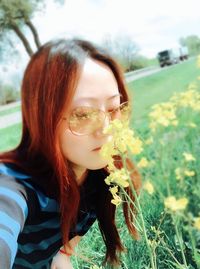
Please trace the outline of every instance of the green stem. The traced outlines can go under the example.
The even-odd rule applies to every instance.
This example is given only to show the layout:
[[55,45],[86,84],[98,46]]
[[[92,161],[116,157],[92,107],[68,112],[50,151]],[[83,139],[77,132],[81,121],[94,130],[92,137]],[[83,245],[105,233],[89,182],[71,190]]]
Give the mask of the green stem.
[[[135,215],[131,208],[129,206],[129,209],[133,217],[135,222],[136,222],[136,225],[134,225],[136,229],[140,232],[142,231],[142,228],[137,219],[135,216]],[[125,196],[125,198],[127,198],[128,199],[130,203],[132,203],[135,208],[135,204],[129,196],[124,190],[125,189],[121,188]]]
[[[135,202],[138,209],[138,213],[141,221],[142,228],[144,235],[145,240],[149,254],[150,260],[151,265],[152,269],[156,269],[156,267],[154,261],[154,254],[152,253],[152,249],[149,243],[146,230],[145,224],[143,216],[142,211],[139,200],[131,179],[129,179],[129,185],[130,183],[131,190],[133,193],[135,198]],[[122,154],[123,167],[128,171],[127,167],[126,166],[126,160]]]
[[187,264],[186,259],[184,252],[183,241],[182,236],[179,231],[178,229],[178,225],[175,221],[174,217],[172,214],[173,223],[174,221],[175,230],[179,244],[181,250],[181,254],[182,256],[183,262],[186,268],[187,268]]
[[179,266],[181,267],[179,268],[186,269],[182,267],[182,266],[173,254],[171,250],[172,249],[169,249],[167,245],[163,239],[162,238],[160,242],[164,245],[164,249],[167,250],[174,260],[178,265]]
[[188,232],[191,242],[192,246],[193,255],[195,263],[196,263],[196,258],[198,255],[198,253],[196,247],[196,242],[192,233],[191,227],[192,225],[190,217],[188,216],[187,220],[188,219],[189,219]]

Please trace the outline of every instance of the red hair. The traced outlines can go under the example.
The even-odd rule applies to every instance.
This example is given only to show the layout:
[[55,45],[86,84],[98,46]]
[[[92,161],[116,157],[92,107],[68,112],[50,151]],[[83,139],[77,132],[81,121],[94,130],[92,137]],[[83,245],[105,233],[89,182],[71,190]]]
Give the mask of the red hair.
[[[69,242],[69,233],[71,226],[75,225],[76,218],[79,205],[80,196],[74,173],[70,166],[63,157],[59,144],[58,134],[59,126],[64,108],[71,103],[81,71],[86,58],[90,58],[102,62],[110,68],[114,75],[118,84],[119,91],[122,95],[121,102],[129,101],[128,95],[125,86],[122,72],[117,64],[106,52],[87,41],[74,39],[70,40],[61,40],[47,43],[38,50],[32,57],[25,71],[22,86],[22,124],[23,128],[21,141],[17,148],[13,150],[0,155],[1,162],[13,163],[17,165],[25,172],[38,179],[42,179],[40,183],[45,192],[59,201],[61,214],[61,226],[63,238],[63,245]],[[117,229],[115,225],[115,206],[110,203],[112,198],[104,181],[101,186],[100,199],[101,204],[98,208],[98,219],[101,232],[107,248],[106,259],[113,263],[118,261],[116,251],[122,251],[123,249]],[[124,212],[126,223],[130,232],[137,238],[137,234],[134,228],[127,204],[124,204]],[[139,174],[134,174],[134,182],[139,182]]]

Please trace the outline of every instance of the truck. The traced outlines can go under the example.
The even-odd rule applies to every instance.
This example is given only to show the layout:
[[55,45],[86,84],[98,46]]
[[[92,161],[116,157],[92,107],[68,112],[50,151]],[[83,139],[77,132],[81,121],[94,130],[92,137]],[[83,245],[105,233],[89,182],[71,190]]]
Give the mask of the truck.
[[161,67],[162,67],[178,63],[181,61],[188,59],[188,51],[187,47],[176,47],[178,48],[174,48],[165,50],[158,52],[157,56],[160,66]]
[[186,60],[188,59],[189,55],[188,48],[186,46],[182,46],[181,48],[180,46],[180,59],[181,61]]

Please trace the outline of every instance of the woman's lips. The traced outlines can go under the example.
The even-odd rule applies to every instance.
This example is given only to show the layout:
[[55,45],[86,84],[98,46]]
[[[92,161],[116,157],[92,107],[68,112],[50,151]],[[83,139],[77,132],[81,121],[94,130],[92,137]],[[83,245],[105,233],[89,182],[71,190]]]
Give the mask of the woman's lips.
[[91,151],[98,151],[102,148],[100,147],[96,148]]

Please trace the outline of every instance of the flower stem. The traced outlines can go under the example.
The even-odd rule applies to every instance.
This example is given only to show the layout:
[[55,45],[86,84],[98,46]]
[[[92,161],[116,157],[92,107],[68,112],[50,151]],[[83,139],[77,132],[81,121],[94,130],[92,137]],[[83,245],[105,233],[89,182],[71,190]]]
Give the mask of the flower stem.
[[[141,222],[141,224],[145,240],[149,254],[151,266],[151,269],[156,269],[156,266],[154,260],[154,254],[150,245],[149,242],[147,235],[145,224],[144,218],[142,212],[142,211],[138,197],[138,196],[135,190],[132,180],[129,177],[129,182],[131,189],[131,190],[134,195],[136,207],[138,208],[138,212]],[[122,155],[123,167],[128,171],[129,171],[127,167],[126,166],[126,160]]]
[[178,228],[178,225],[175,220],[174,216],[172,214],[173,223],[174,221],[175,230],[179,244],[181,251],[181,253],[183,261],[185,267],[187,268],[187,263],[186,258],[184,253],[184,249],[182,235],[181,236],[180,232]]

